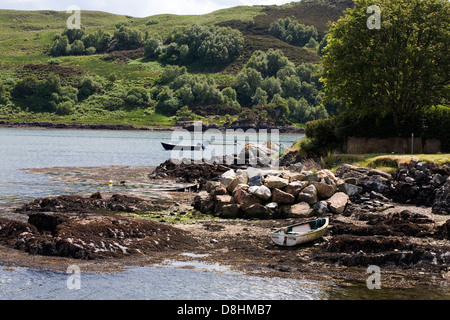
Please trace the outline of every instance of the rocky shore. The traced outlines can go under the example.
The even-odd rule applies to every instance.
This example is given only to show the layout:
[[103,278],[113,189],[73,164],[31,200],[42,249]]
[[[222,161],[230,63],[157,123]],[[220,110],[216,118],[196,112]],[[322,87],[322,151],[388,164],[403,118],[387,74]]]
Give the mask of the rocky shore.
[[[413,159],[408,165],[401,167],[392,175],[372,169],[343,165],[334,173],[328,170],[308,170],[300,163],[279,171],[246,168],[238,169],[218,170],[211,180],[207,179],[204,191],[178,193],[176,199],[166,196],[163,202],[143,196],[118,193],[49,197],[2,209],[0,219],[0,264],[6,266],[26,266],[62,270],[75,261],[88,270],[102,271],[112,266],[143,265],[158,262],[168,258],[191,259],[182,252],[203,254],[205,262],[216,262],[231,266],[235,269],[260,275],[323,280],[365,280],[367,265],[377,265],[383,270],[384,285],[403,287],[421,283],[448,284],[450,271],[449,167],[417,162]],[[324,237],[313,242],[290,248],[280,247],[272,243],[268,235],[271,230],[323,215],[330,216],[330,225]],[[162,218],[166,215],[179,218],[169,223]],[[150,213],[160,213],[157,219],[147,219]],[[195,211],[195,218],[182,220]]]
[[[173,126],[139,126],[116,124],[94,124],[72,123],[58,123],[43,121],[37,121],[33,122],[23,121],[18,122],[0,121],[0,127],[7,128],[29,128],[52,129],[71,129],[94,130],[134,130],[157,131],[170,131],[182,129],[190,131],[194,131],[196,128],[192,124],[180,123]],[[210,129],[217,129],[224,132],[228,129],[244,129],[242,130],[255,129],[257,130],[262,129],[277,129],[281,133],[293,133],[304,134],[305,132],[304,128],[288,127],[276,127],[272,128],[268,127],[262,128],[258,126],[236,127],[222,127],[215,124],[202,124],[201,129],[203,131]]]

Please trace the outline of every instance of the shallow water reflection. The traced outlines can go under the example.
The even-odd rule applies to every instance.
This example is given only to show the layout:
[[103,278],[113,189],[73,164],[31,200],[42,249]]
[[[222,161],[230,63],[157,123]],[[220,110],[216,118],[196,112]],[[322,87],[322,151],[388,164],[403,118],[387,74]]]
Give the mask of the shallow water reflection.
[[89,273],[80,273],[80,280],[81,286],[79,290],[68,290],[67,281],[72,274],[23,268],[10,268],[0,267],[0,299],[7,300],[88,300],[92,299],[101,300],[120,300],[125,299],[140,300],[144,299],[159,300],[294,300],[324,299],[326,295],[319,284],[314,282],[301,280],[290,280],[278,278],[270,279],[227,271],[217,272],[217,266],[212,267],[199,262],[197,263],[172,263],[164,266],[142,267],[128,267],[122,272],[105,274]]

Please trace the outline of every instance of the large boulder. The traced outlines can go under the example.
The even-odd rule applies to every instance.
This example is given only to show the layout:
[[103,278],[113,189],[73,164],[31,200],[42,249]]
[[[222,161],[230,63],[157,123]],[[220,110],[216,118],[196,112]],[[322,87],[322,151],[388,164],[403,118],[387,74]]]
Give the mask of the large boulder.
[[316,216],[321,216],[325,215],[328,211],[328,205],[326,201],[320,201],[318,202],[312,206],[313,212]]
[[291,194],[295,197],[297,197],[302,190],[308,185],[308,182],[306,181],[296,181],[289,183],[290,184],[286,187],[285,187],[284,191]]
[[311,184],[312,185],[309,185],[302,190],[297,197],[298,202],[305,202],[311,205],[315,204],[318,201],[317,190],[315,186]]
[[215,202],[213,198],[205,191],[202,191],[196,195],[192,204],[194,208],[204,214],[210,213],[213,212],[215,206]]
[[328,205],[330,209],[333,213],[340,214],[344,213],[346,207],[349,200],[349,196],[342,192],[336,192],[332,197],[327,200]]
[[230,182],[236,177],[236,174],[234,170],[232,169],[229,170],[222,174],[220,178],[220,181],[226,188]]
[[380,175],[374,175],[370,176],[364,176],[359,178],[358,181],[358,185],[362,187],[364,192],[369,192],[374,191],[378,193],[384,194],[388,194],[391,190],[389,180],[384,177]]
[[233,203],[231,204],[229,204],[223,205],[219,214],[220,217],[228,219],[233,219],[238,218],[242,216],[242,212],[240,208],[240,205]]
[[262,203],[262,202],[259,198],[254,195],[253,195],[242,189],[236,192],[233,197],[235,203],[239,204],[242,210],[246,212],[247,208],[254,204],[258,203]]
[[270,199],[272,195],[271,190],[267,187],[263,185],[259,186],[253,186],[249,187],[247,191],[251,194],[255,195],[255,196],[264,201],[266,201]]
[[334,195],[337,189],[336,185],[332,184],[328,184],[323,182],[316,182],[314,181],[310,183],[313,185],[314,185],[317,191],[317,195],[320,200],[327,199]]
[[221,210],[222,210],[223,206],[231,204],[233,201],[233,197],[229,195],[217,195],[219,196],[215,196],[215,203],[214,212],[220,214]]
[[247,191],[249,189],[249,185],[247,184],[238,184],[233,190],[232,194],[234,197],[234,195],[237,191],[243,189],[241,190]]
[[242,184],[247,184],[248,182],[248,177],[246,173],[241,173],[237,175],[230,181],[229,182],[227,186],[227,190],[231,193],[232,193],[237,185]]
[[269,188],[272,189],[276,188],[280,189],[286,187],[289,183],[289,181],[290,180],[279,177],[271,175],[269,175],[265,177],[264,181],[264,185]]
[[277,202],[279,204],[291,204],[295,202],[295,198],[293,195],[283,191],[277,188],[276,188],[272,190],[272,200],[273,202]]
[[269,208],[259,203],[255,203],[248,207],[244,212],[244,218],[250,218],[267,219],[271,218],[273,214],[273,211]]
[[354,196],[359,194],[363,192],[363,188],[359,186],[354,185],[349,183],[343,182],[343,183],[337,185],[339,191],[344,193],[350,196]]
[[300,202],[302,203],[298,203],[291,206],[289,211],[289,215],[295,217],[306,217],[310,216],[313,211],[313,210],[308,203],[304,202]]
[[207,181],[205,185],[205,188],[208,193],[211,193],[213,189],[220,187],[221,184],[220,181]]

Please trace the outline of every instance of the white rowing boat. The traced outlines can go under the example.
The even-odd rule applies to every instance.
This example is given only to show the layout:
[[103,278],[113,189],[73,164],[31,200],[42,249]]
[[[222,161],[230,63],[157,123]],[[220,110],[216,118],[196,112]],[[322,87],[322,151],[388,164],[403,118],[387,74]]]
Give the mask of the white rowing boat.
[[273,242],[278,245],[283,246],[294,246],[303,243],[312,241],[317,239],[321,237],[326,233],[329,222],[329,217],[324,217],[302,223],[292,225],[278,229],[270,233],[269,235]]

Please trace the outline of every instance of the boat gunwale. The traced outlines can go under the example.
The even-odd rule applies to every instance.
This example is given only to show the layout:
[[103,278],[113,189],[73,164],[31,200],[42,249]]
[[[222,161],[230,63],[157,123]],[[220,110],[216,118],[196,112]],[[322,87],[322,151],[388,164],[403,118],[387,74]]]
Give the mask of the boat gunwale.
[[[318,239],[325,234],[329,224],[329,217],[320,217],[315,220],[311,220],[303,223],[300,223],[281,228],[278,229],[269,233],[269,236],[273,242],[277,245],[284,246],[293,246]],[[320,227],[316,229],[312,229],[312,230],[306,233],[298,234],[290,234],[283,232],[285,228],[301,225],[307,224],[315,221],[322,218],[325,219],[325,223]],[[276,236],[278,240],[280,236],[283,237],[283,242],[282,244],[278,242],[273,237]],[[290,241],[294,240],[294,244],[287,244],[288,238]]]
[[[328,227],[329,223],[329,218],[327,217],[319,217],[318,219],[314,220],[307,221],[303,223],[300,223],[291,225],[281,228],[278,229],[269,233],[269,235],[279,235],[281,234],[290,237],[296,237],[308,235],[313,234],[324,229]],[[308,224],[317,220],[319,219],[325,219],[325,223],[320,227],[316,229],[312,229],[308,232],[300,234],[291,234],[284,232],[283,232],[285,228],[291,228],[295,226],[304,225]]]

